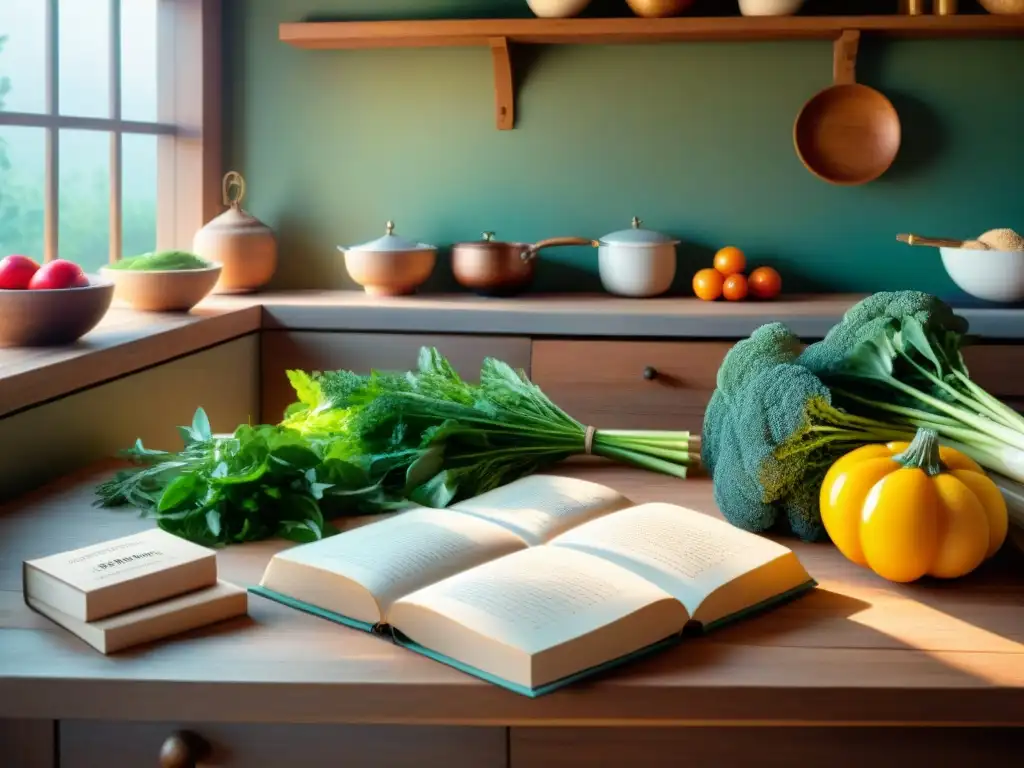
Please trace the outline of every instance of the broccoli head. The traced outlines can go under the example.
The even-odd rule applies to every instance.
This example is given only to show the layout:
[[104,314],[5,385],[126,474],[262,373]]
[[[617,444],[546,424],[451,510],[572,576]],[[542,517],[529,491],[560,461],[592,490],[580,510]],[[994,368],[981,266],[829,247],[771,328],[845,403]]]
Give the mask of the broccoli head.
[[958,338],[968,332],[968,321],[955,313],[951,307],[933,295],[922,292],[905,290],[892,292],[880,292],[872,294],[849,309],[838,324],[831,328],[824,339],[807,347],[799,357],[799,363],[820,377],[840,371],[856,347],[886,336],[893,328],[900,328],[905,317],[912,317],[919,322],[927,334],[947,338],[951,334]]
[[797,363],[801,348],[799,340],[782,323],[771,323],[756,330],[750,337],[737,343],[727,354],[718,373],[718,384],[706,411],[702,437],[702,460],[712,477],[716,502],[726,519],[738,527],[759,533],[771,529],[788,531],[808,541],[825,537],[817,499],[824,473],[840,455],[866,442],[903,438],[911,432],[845,413],[832,405],[831,392],[814,373]]

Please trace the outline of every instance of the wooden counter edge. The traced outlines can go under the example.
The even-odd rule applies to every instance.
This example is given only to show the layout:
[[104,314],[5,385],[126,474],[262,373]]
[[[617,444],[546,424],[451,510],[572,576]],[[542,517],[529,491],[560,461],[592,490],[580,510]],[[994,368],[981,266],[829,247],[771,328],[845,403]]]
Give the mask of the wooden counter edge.
[[448,685],[239,681],[108,678],[74,679],[0,676],[0,718],[90,719],[167,721],[266,722],[428,725],[505,726],[698,727],[721,726],[785,727],[808,726],[855,727],[1024,727],[1021,690],[1001,688],[935,689],[795,688],[687,688],[651,685],[613,685],[594,690],[569,691],[531,699],[482,683]]
[[0,350],[0,363],[5,362],[15,369],[10,373],[0,365],[0,418],[89,387],[104,383],[258,331],[262,324],[262,308],[258,305],[241,305],[233,308],[207,310],[201,315],[154,318],[137,326],[123,326],[104,334],[102,327],[93,345],[49,351],[38,350]]

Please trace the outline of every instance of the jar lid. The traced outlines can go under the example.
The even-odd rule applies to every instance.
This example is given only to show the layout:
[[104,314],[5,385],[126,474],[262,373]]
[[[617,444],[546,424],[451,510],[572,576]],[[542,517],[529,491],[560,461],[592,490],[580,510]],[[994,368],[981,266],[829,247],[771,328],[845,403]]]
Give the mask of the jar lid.
[[394,234],[394,222],[389,220],[386,224],[386,235],[369,242],[347,248],[339,246],[339,250],[384,252],[435,250],[434,246],[409,240]]
[[600,243],[610,245],[642,245],[665,244],[677,244],[679,240],[658,232],[641,228],[642,220],[633,216],[631,228],[618,231],[601,238]]

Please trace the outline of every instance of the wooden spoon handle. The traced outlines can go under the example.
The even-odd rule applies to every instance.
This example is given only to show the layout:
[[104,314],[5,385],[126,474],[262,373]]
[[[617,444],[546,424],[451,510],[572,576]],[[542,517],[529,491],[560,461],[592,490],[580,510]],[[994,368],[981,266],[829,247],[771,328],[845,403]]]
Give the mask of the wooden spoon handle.
[[934,238],[911,234],[897,234],[897,240],[913,246],[920,246],[943,247],[957,248],[961,247],[965,241],[941,238]]

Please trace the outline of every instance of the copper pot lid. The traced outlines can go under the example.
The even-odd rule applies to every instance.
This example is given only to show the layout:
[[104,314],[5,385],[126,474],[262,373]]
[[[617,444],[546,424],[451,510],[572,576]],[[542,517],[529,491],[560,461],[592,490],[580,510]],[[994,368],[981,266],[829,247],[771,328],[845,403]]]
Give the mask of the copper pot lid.
[[437,250],[434,245],[411,241],[399,235],[394,234],[395,223],[389,219],[385,227],[385,235],[366,243],[346,248],[338,245],[340,251],[396,252]]
[[495,240],[495,233],[490,231],[482,233],[481,240],[463,242],[457,243],[455,247],[462,249],[467,248],[478,248],[487,250],[509,246],[526,248],[531,247],[529,243],[508,242]]
[[666,244],[676,245],[680,241],[662,233],[651,230],[641,228],[642,220],[633,216],[631,228],[618,231],[605,236],[600,239],[600,245],[648,246]]

